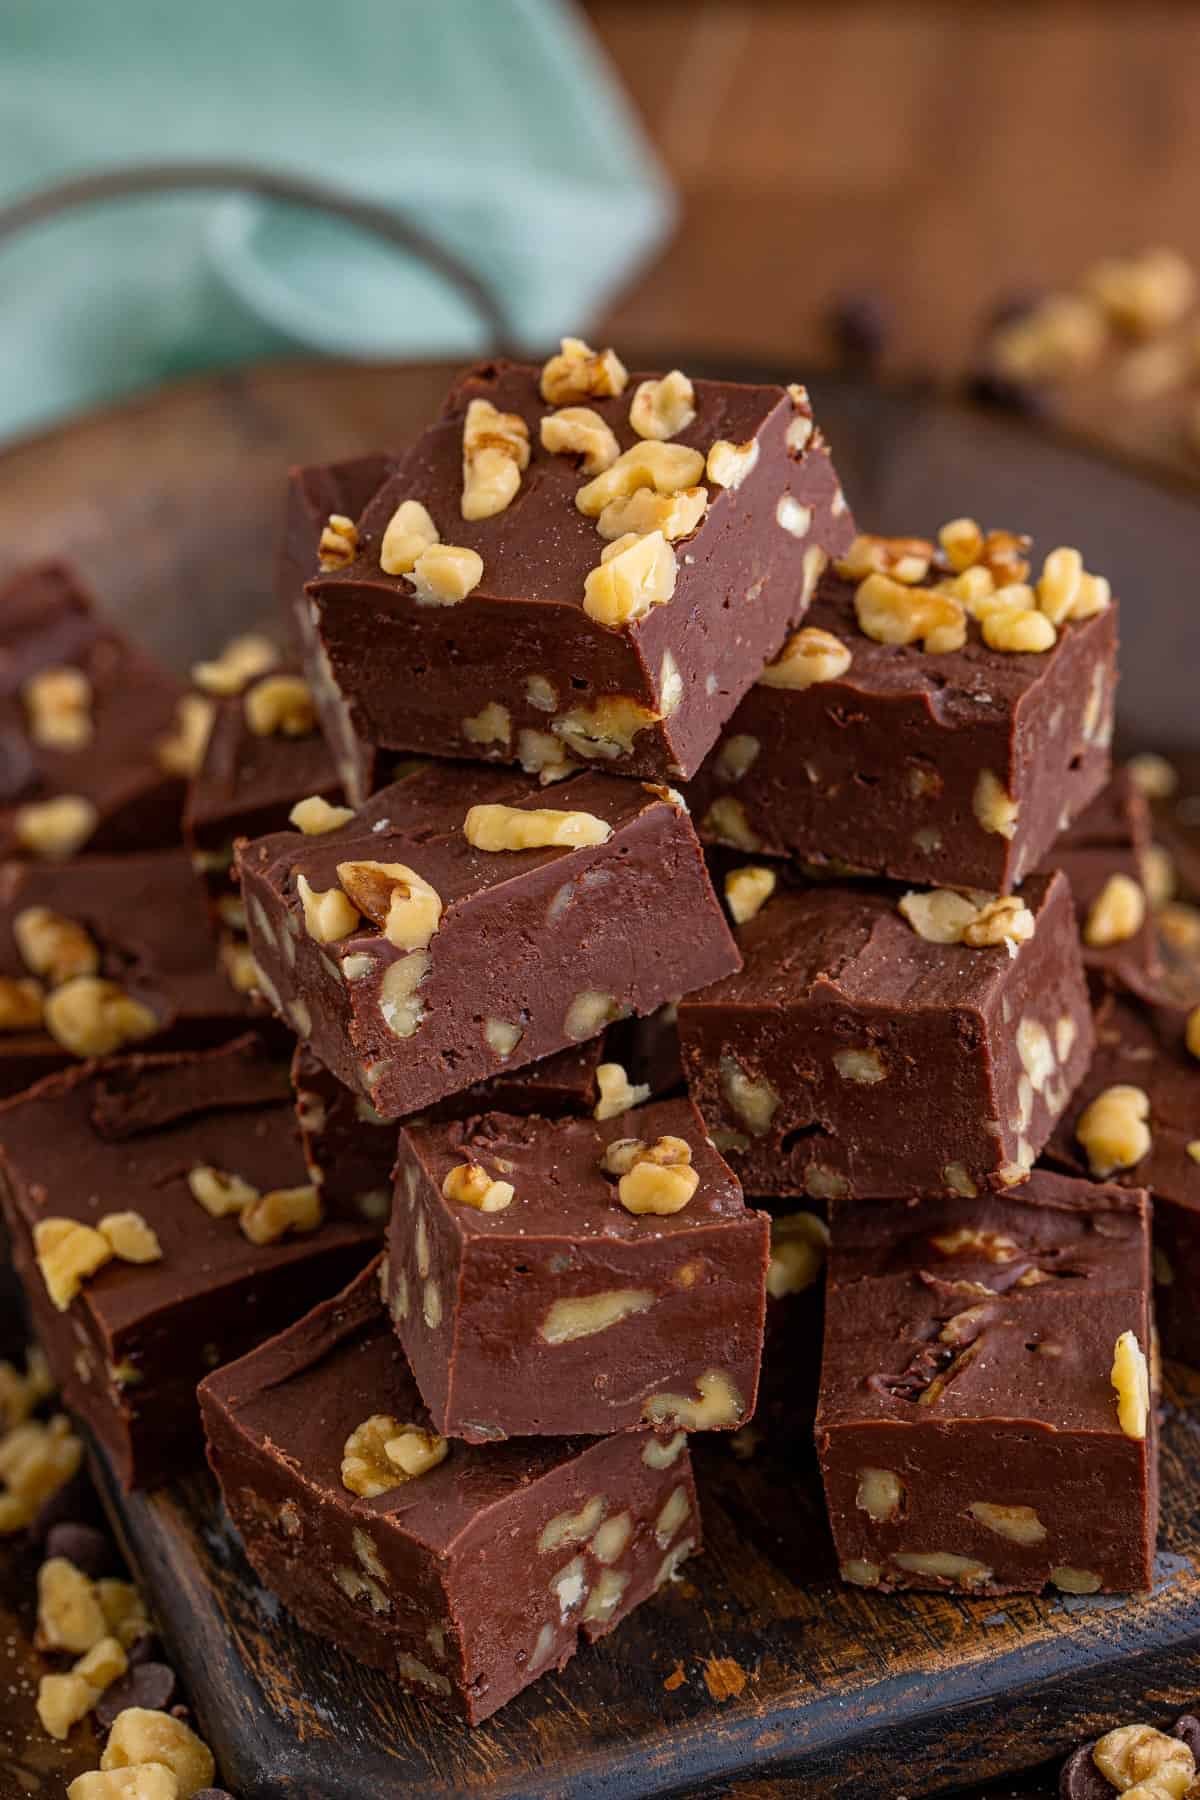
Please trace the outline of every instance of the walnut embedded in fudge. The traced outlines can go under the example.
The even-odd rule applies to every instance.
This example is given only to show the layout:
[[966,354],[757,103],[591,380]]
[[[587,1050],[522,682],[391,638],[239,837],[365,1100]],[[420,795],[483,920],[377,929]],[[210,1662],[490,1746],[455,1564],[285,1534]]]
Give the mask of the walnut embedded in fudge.
[[[1088,1064],[1091,1021],[1067,882],[1058,874],[1027,881],[1019,911],[1033,922],[993,916],[994,931],[972,900],[955,920],[913,929],[911,898],[901,911],[894,891],[840,885],[778,890],[737,933],[745,968],[680,1002],[678,1018],[685,1073],[714,1140],[750,1193],[807,1195],[819,1199],[943,1192],[966,1193],[1023,1182]],[[977,944],[965,932],[982,923]]]
[[1151,845],[1149,812],[1146,800],[1127,770],[1118,769],[1096,799],[1078,816],[1043,859],[1045,867],[1061,868],[1070,881],[1081,936],[1084,965],[1095,985],[1124,986],[1146,993],[1162,976],[1156,932],[1145,889]]
[[[302,626],[309,677],[354,799],[364,798],[382,751],[411,751],[518,763],[550,782],[580,762],[663,780],[694,773],[726,717],[808,604],[814,562],[848,548],[854,528],[805,390],[688,380],[682,373],[631,377],[628,388],[593,374],[603,354],[562,352],[562,376],[502,362],[479,365],[455,384],[440,418],[402,460],[358,520],[356,553],[348,563],[313,576]],[[434,557],[472,560],[452,588],[425,579],[424,564]]]
[[1200,1366],[1200,1330],[1192,1297],[1200,1270],[1200,1064],[1188,1048],[1189,1013],[1180,1007],[1147,1005],[1128,995],[1116,993],[1104,996],[1095,1014],[1096,1048],[1084,1078],[1047,1145],[1044,1158],[1055,1167],[1095,1179],[1100,1168],[1109,1170],[1101,1179],[1151,1192],[1154,1203],[1154,1264],[1156,1312],[1165,1355]]
[[402,1117],[501,1071],[506,1073],[595,1036],[618,1017],[645,1013],[738,962],[686,811],[673,792],[583,772],[564,791],[570,810],[542,809],[538,784],[517,772],[428,764],[375,796],[346,826],[314,837],[288,832],[238,846],[251,945],[265,994],[327,1067],[385,1118]]
[[[494,1113],[448,1125],[411,1125],[401,1136],[386,1288],[391,1314],[437,1429],[478,1443],[506,1436],[622,1431],[645,1424],[733,1429],[753,1412],[761,1341],[768,1221],[744,1207],[737,1181],[708,1141],[700,1117],[687,1101],[666,1101],[601,1121],[526,1119]],[[491,1185],[507,1190],[503,1207],[479,1207],[470,1195]]]
[[[953,1588],[969,1592],[1039,1591],[1045,1584],[1071,1594],[1148,1587],[1156,1529],[1155,1424],[1148,1394],[1146,1353],[1151,1341],[1149,1208],[1147,1195],[1036,1172],[1025,1188],[1002,1196],[834,1205],[817,1443],[842,1577],[861,1586]],[[1106,1494],[1101,1515],[1082,1500],[1094,1490]]]
[[741,702],[688,794],[704,837],[741,849],[926,883],[971,886],[1007,895],[1039,862],[1054,867],[1053,845],[1098,793],[1109,775],[1117,616],[1102,578],[1088,574],[1074,550],[1052,551],[1035,586],[1027,582],[1026,541],[961,520],[945,528],[940,547],[927,540],[858,538],[849,556],[823,578],[805,622]]
[[184,788],[160,746],[173,730],[181,690],[178,681],[106,621],[81,581],[66,564],[50,562],[19,571],[0,587],[0,770],[0,856],[57,859],[88,851],[142,850],[177,843]]
[[[700,1542],[699,1519],[684,1433],[660,1436],[645,1427],[595,1439],[576,1436],[473,1445],[433,1437],[416,1383],[379,1302],[378,1265],[371,1266],[349,1289],[249,1357],[207,1379],[199,1390],[212,1463],[254,1569],[299,1621],[415,1691],[478,1723],[545,1672],[562,1667],[582,1639],[599,1638],[674,1575]],[[355,1439],[350,1490],[344,1482],[345,1449]],[[363,1394],[380,1412],[364,1421]],[[370,1452],[362,1470],[358,1450],[365,1443]]]
[[[287,1072],[253,1035],[208,1054],[127,1057],[54,1075],[3,1107],[3,1201],[15,1265],[23,1279],[42,1342],[66,1402],[88,1422],[126,1486],[154,1485],[185,1467],[200,1447],[194,1385],[209,1370],[287,1324],[360,1267],[378,1238],[366,1224],[329,1220],[312,1230],[312,1201],[292,1115]],[[85,1189],[76,1178],[83,1165],[89,1170]]]

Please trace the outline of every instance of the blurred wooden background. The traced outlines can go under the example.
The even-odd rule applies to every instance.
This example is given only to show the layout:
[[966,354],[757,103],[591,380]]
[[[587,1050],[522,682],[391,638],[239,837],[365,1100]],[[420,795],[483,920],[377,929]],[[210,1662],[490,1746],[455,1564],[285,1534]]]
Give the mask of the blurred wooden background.
[[1200,8],[1186,4],[955,3],[754,3],[750,0],[591,0],[585,7],[681,193],[682,217],[668,252],[609,314],[613,340],[787,358],[823,351],[822,313],[831,295],[848,288],[878,288],[894,302],[896,361],[942,371],[959,369],[968,358],[975,322],[998,297],[1072,281],[1095,256],[1165,242],[1200,259]]

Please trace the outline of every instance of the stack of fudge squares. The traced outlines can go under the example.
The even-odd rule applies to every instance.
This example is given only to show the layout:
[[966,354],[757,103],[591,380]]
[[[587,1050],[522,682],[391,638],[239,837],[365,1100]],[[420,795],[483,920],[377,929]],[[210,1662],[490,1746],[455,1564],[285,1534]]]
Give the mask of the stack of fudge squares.
[[[878,1589],[1124,1591],[1149,1585],[1157,1508],[1149,1194],[1155,1192],[1160,1309],[1170,1354],[1200,1359],[1200,1146],[1187,1137],[1200,1077],[1200,1024],[1166,997],[1145,886],[1150,846],[1142,791],[1111,765],[1117,608],[1106,581],[1066,547],[1033,564],[1027,539],[955,519],[933,539],[859,536],[805,390],[627,373],[616,355],[569,338],[542,368],[495,361],[469,371],[410,450],[292,471],[277,583],[296,651],[246,636],[194,671],[190,692],[114,647],[132,761],[158,770],[154,801],[101,745],[101,672],[73,694],[66,598],[114,646],[65,571],[35,571],[0,599],[11,698],[1,1064],[12,1069],[0,1122],[0,1196],[34,1319],[65,1397],[130,1487],[166,1480],[196,1458],[201,1437],[254,1570],[306,1627],[477,1723],[670,1581],[701,1544],[691,1434],[722,1431],[747,1454],[764,1429],[816,1444],[842,1579]],[[42,753],[34,664],[61,732],[80,714],[97,737]]]

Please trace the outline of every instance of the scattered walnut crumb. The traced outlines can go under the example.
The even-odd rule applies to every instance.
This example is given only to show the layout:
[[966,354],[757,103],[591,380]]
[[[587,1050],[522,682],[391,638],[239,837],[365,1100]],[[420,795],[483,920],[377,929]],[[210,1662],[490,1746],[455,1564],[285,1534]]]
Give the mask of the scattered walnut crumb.
[[343,514],[333,513],[328,516],[318,542],[318,568],[326,573],[348,566],[357,554],[359,541],[357,527],[353,519]]
[[243,705],[246,721],[251,731],[257,736],[282,735],[288,737],[307,736],[317,729],[317,717],[312,692],[307,682],[299,675],[278,674],[266,676],[246,693]]
[[545,402],[556,406],[571,405],[592,397],[620,396],[628,381],[627,372],[611,347],[597,353],[581,338],[563,337],[559,353],[548,358],[541,371],[540,392]]
[[231,696],[241,693],[248,682],[274,668],[279,660],[279,651],[271,640],[260,634],[244,634],[231,638],[216,659],[194,663],[191,673],[194,685],[207,693],[220,696]]

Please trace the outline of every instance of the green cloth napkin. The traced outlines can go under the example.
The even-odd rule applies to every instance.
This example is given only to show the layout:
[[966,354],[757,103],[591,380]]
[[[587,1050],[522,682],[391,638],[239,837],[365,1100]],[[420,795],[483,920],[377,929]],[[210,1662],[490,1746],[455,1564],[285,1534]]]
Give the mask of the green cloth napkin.
[[[0,11],[0,204],[89,170],[166,161],[234,160],[314,179],[407,211],[498,292],[519,342],[533,352],[582,327],[657,245],[674,216],[670,192],[603,57],[567,0],[291,0],[6,0]],[[483,346],[484,331],[467,302],[421,264],[338,220],[254,197],[187,195],[113,202],[43,224],[0,244],[0,436],[11,435],[135,388],[189,371],[311,348],[349,356],[467,356]]]

